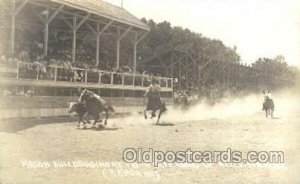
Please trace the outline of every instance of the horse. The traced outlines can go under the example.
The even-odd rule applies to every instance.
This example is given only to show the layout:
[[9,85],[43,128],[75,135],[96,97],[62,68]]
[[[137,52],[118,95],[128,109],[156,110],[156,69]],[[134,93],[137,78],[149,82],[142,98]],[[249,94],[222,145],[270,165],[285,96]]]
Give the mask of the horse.
[[174,103],[175,107],[179,107],[180,109],[184,111],[187,110],[188,110],[188,109],[191,105],[191,103],[189,99],[188,95],[181,93],[183,94],[179,94],[175,95],[174,99]]
[[[160,120],[162,114],[167,111],[166,105],[164,101],[160,101],[162,100],[158,97],[156,97],[153,95],[147,97],[149,97],[149,98],[146,108],[144,111],[144,117],[145,119],[149,118],[147,116],[147,112],[149,111],[153,112],[152,113],[151,119],[152,118],[156,116],[156,111],[160,110],[159,111],[159,112],[156,124],[159,124],[159,120]],[[148,95],[150,95],[149,93]]]
[[273,118],[274,104],[273,100],[268,96],[265,96],[265,100],[263,104],[263,110],[264,110],[266,114],[266,118],[268,118],[268,115],[272,116],[270,117]]
[[80,102],[85,102],[85,106],[87,113],[86,117],[88,118],[88,117],[92,115],[95,119],[93,125],[95,125],[98,121],[100,117],[99,115],[101,112],[105,112],[105,116],[104,125],[107,125],[107,121],[109,117],[109,113],[112,112],[114,112],[114,110],[112,106],[107,104],[105,100],[101,98],[97,99],[95,96],[90,94],[90,93],[87,92],[82,94],[81,95],[79,99]]
[[84,104],[83,103],[73,102],[72,102],[69,104],[69,108],[68,113],[72,113],[75,112],[78,116],[78,128],[80,127],[80,123],[83,122],[85,127],[86,121],[85,122],[84,117],[86,117],[87,112]]

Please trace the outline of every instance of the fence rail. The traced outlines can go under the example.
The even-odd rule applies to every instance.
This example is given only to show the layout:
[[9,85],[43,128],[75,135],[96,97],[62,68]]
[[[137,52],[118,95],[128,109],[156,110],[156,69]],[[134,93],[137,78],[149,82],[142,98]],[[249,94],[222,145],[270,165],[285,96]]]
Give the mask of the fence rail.
[[[156,77],[147,75],[126,73],[121,73],[109,71],[102,70],[88,69],[76,68],[72,67],[72,68],[60,66],[43,66],[43,69],[34,69],[34,67],[40,67],[31,63],[19,62],[16,69],[14,69],[15,73],[14,75],[10,74],[5,76],[6,77],[20,79],[28,79],[40,81],[66,82],[76,83],[93,84],[99,84],[124,86],[137,87],[146,87],[150,85],[151,80],[156,79],[159,83],[162,88],[166,88],[173,89],[173,79],[164,77]],[[4,77],[1,74],[0,77]]]

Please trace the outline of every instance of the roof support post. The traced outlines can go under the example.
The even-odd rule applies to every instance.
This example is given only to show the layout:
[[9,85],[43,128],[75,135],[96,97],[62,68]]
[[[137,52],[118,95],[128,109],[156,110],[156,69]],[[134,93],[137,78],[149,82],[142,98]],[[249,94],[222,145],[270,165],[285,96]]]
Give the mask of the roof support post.
[[120,28],[117,28],[117,42],[116,51],[117,49],[116,53],[117,51],[116,56],[117,54],[116,59],[116,69],[119,69],[120,65],[120,43],[123,38],[127,35],[132,28],[132,26],[130,26],[126,31],[121,34],[120,32]]
[[188,59],[189,58],[185,57],[185,73],[186,87],[190,87],[189,86],[188,80],[189,81],[188,79],[189,75],[188,76],[189,72],[188,69],[189,71],[188,63]]
[[208,65],[208,64],[212,62],[212,60],[208,60],[207,62],[202,65],[203,66],[198,67],[199,71],[200,71]]
[[112,20],[109,22],[100,30],[100,24],[98,21],[96,25],[96,30],[89,24],[87,24],[88,27],[93,33],[96,37],[96,52],[95,57],[96,63],[96,67],[98,67],[100,62],[100,37],[104,32],[104,31],[108,29],[113,22],[113,20]]
[[170,75],[170,72],[168,68],[170,67],[167,67],[163,60],[162,60],[160,56],[157,57],[160,63],[163,67],[167,75]]
[[[73,18],[73,23],[72,27],[73,35],[72,50],[72,62],[75,63],[76,59],[76,43],[77,35],[77,31],[81,26],[89,17],[92,14],[88,13],[77,25],[77,18],[75,15]],[[67,24],[69,25],[68,22]],[[66,23],[66,20],[65,21]]]
[[49,31],[49,21],[48,23],[49,15],[49,11],[47,8],[46,20],[44,25],[45,29],[44,36],[44,56],[47,56],[48,52],[48,47]]
[[70,23],[65,17],[61,17],[63,21],[67,24],[72,31],[73,32],[73,36],[72,49],[72,61],[74,64],[75,60],[75,57],[76,53],[75,55],[76,47],[76,24],[77,20],[75,19],[77,19],[75,15],[73,18],[73,24]]
[[[15,17],[16,17],[15,13],[12,13],[11,22],[11,54],[14,55],[15,51]],[[13,3],[12,8],[13,10],[11,11],[15,12],[15,7],[16,9],[15,4],[15,0],[12,0],[12,5]]]
[[122,40],[129,32],[132,28],[132,26],[131,26],[126,30],[124,31],[126,32],[124,32],[120,35],[119,40]]
[[174,68],[173,64],[174,60],[174,56],[172,52],[171,56],[170,60],[171,60],[170,64],[171,62],[171,76],[170,76],[173,80],[174,76]]
[[77,19],[75,15],[73,18],[73,30],[72,28],[73,34],[72,49],[72,63],[75,63],[76,57],[76,45],[77,31],[76,26],[77,28],[76,22],[77,24]]
[[181,73],[182,69],[181,62],[179,62],[179,70],[178,68],[179,72],[178,70],[179,75],[179,79],[178,80],[180,88],[181,90],[182,86],[181,87],[182,83],[182,71]]
[[140,41],[144,39],[149,32],[145,32],[139,39],[137,33],[138,32],[134,32],[135,36],[134,38],[134,42],[133,45],[134,43],[133,50],[134,50],[133,53],[133,73],[136,73],[137,63],[137,46],[140,42]]
[[49,8],[47,8],[46,13],[46,18],[44,22],[45,31],[44,38],[44,55],[47,56],[48,54],[48,45],[49,35],[48,37],[49,33],[49,25],[61,10],[63,9],[64,5],[61,5],[49,18]]
[[135,74],[136,73],[137,61],[137,43],[138,45],[137,38],[137,32],[135,32],[134,42],[133,49],[133,73]]
[[100,33],[99,35],[100,29],[100,25],[101,24],[97,23],[96,30],[97,31],[96,38],[96,67],[100,66],[99,65],[100,50]]
[[112,19],[109,23],[107,23],[100,31],[100,25],[101,24],[97,23],[97,31],[96,46],[97,50],[96,51],[96,65],[98,68],[100,61],[100,37],[105,31],[106,30],[112,25],[113,21]]
[[111,26],[114,21],[112,20],[106,24],[101,30],[99,33],[100,37],[104,32],[105,31]]
[[116,69],[118,70],[119,69],[120,57],[120,38],[119,40],[120,36],[120,30],[118,27],[117,32],[117,41],[116,45],[117,43],[116,48]]
[[136,31],[134,33],[133,51],[133,73],[136,73],[137,61],[136,62],[137,58],[137,45],[146,37],[149,32],[145,32],[139,39]]
[[15,52],[15,21],[16,17],[22,9],[27,3],[30,0],[26,0],[22,2],[20,6],[16,7],[16,3],[15,0],[12,0],[12,8],[11,25],[11,48],[10,48],[12,56]]

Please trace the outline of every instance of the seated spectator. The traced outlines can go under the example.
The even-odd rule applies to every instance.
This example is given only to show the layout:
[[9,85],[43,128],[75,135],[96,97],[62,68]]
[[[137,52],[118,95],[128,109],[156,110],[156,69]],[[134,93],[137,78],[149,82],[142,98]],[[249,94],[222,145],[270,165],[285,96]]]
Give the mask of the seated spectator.
[[74,76],[73,77],[75,82],[83,82],[83,75],[82,71],[78,70],[73,72]]
[[13,94],[7,89],[3,89],[2,93],[0,93],[4,96],[8,96]]
[[1,55],[0,59],[0,63],[5,63],[6,61],[6,57],[3,53],[3,55]]
[[25,93],[24,89],[21,89],[17,91],[17,95],[20,96],[24,96],[25,94]]
[[31,87],[30,90],[29,88],[25,94],[26,97],[32,97],[34,95],[34,91]]
[[29,61],[29,54],[26,48],[25,50],[23,50],[19,53],[18,58],[22,61],[26,62]]

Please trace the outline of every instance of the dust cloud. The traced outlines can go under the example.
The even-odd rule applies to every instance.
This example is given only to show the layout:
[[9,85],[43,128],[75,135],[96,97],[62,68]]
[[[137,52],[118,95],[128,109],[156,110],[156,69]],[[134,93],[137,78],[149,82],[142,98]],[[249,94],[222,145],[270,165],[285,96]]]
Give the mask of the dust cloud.
[[[185,122],[207,120],[213,119],[240,118],[251,118],[252,116],[256,116],[260,118],[265,118],[265,114],[262,110],[262,104],[265,96],[261,93],[255,94],[250,94],[246,96],[240,97],[223,98],[222,100],[214,105],[210,105],[204,101],[196,105],[191,107],[187,110],[183,111],[177,108],[170,106],[168,107],[168,111],[162,115],[161,120],[162,123],[171,123],[175,124],[181,122]],[[275,105],[275,109],[274,114],[275,119],[280,118],[288,117],[292,115],[296,115],[300,114],[300,89],[300,85],[296,85],[296,87],[285,89],[271,93],[271,96],[274,101]],[[143,114],[131,114],[133,115],[123,118],[118,118],[112,121],[116,124],[129,125],[144,124],[154,123],[156,122],[156,118],[145,120]],[[147,115],[150,116],[150,113]]]
[[[262,104],[264,100],[263,93],[259,94],[251,94],[243,97],[229,98],[222,99],[220,102],[214,105],[208,105],[205,101],[193,107],[186,112],[182,112],[178,110],[171,108],[166,118],[170,119],[170,121],[191,121],[204,120],[213,118],[217,118],[219,119],[232,117],[241,116],[245,117],[250,116],[257,114],[265,115],[262,109]],[[300,97],[299,93],[296,93],[296,89],[287,89],[278,91],[271,94],[271,96],[274,101],[275,105],[275,109],[274,116],[277,117],[285,116],[299,112],[300,112],[299,104],[300,102]]]

